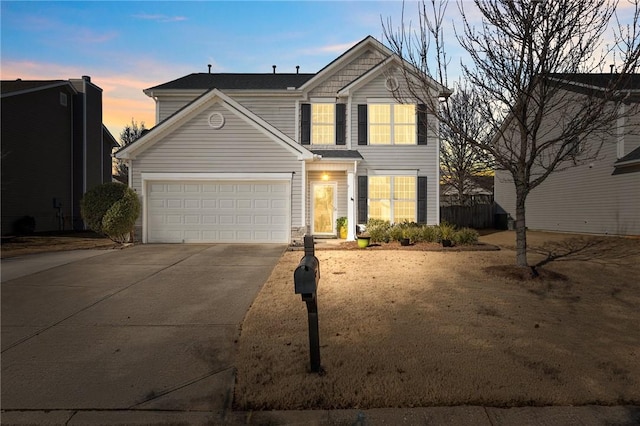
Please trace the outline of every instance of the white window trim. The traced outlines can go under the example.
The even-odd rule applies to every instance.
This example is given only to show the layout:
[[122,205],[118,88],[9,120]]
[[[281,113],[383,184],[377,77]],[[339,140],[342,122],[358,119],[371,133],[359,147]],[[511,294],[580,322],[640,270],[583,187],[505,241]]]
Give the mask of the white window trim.
[[[367,145],[379,147],[382,146],[418,146],[418,140],[417,131],[418,126],[417,109],[417,104],[413,103],[402,103],[394,99],[382,98],[367,98]],[[414,105],[416,114],[415,121],[413,124],[414,128],[414,134],[415,142],[411,144],[407,143],[395,143],[395,132],[396,124],[394,121],[394,105]],[[390,132],[390,141],[387,143],[371,143],[371,123],[369,117],[369,105],[390,105],[391,108],[389,120]],[[402,123],[398,126],[409,126],[409,123]]]
[[[370,170],[367,174],[367,178],[372,177],[391,177],[390,186],[391,184],[389,201],[390,205],[390,223],[397,223],[393,217],[394,209],[394,201],[396,201],[393,196],[394,185],[395,185],[394,177],[415,177],[415,199],[411,200],[415,203],[414,212],[414,222],[417,221],[418,215],[418,170]],[[367,195],[367,200],[368,208],[371,200],[368,192]],[[369,192],[370,185],[368,183],[367,187]],[[407,201],[407,199],[403,199],[400,201]],[[381,200],[383,199],[376,198],[375,200]]]
[[[336,123],[336,106],[335,108],[336,100],[333,98],[310,98],[311,109],[310,130],[310,146],[322,146],[327,147],[336,145],[335,137]],[[313,141],[313,129],[314,125],[313,118],[313,104],[334,104],[333,121],[333,143],[318,143]]]

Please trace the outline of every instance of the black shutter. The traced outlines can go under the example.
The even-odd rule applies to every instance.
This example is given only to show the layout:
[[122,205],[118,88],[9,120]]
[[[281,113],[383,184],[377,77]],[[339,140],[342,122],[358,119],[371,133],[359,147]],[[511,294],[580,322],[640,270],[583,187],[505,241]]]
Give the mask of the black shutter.
[[423,224],[427,222],[427,177],[417,177],[417,222]]
[[335,109],[335,125],[336,123],[335,131],[335,135],[336,145],[346,145],[346,104],[336,104]]
[[428,131],[427,122],[427,116],[426,105],[422,104],[419,104],[417,114],[418,138],[417,145],[427,145],[427,139],[428,139],[427,135]]
[[363,224],[367,223],[368,217],[368,176],[358,176],[358,204],[357,208],[358,214],[358,223]]
[[311,104],[301,104],[301,132],[300,136],[302,145],[310,145],[311,127]]
[[367,104],[358,104],[358,145],[367,145]]

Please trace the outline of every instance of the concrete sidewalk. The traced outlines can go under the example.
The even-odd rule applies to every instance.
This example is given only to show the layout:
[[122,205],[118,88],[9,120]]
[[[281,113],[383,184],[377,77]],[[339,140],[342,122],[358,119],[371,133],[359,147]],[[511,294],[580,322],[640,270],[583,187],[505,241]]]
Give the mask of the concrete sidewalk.
[[2,424],[123,425],[173,424],[206,425],[266,424],[299,425],[405,424],[412,425],[640,425],[640,406],[608,406],[499,408],[471,406],[398,409],[234,412],[231,408],[235,377],[234,361],[239,327],[247,310],[283,252],[285,246],[263,245],[146,245],[120,250],[85,253],[25,256],[7,278],[3,259],[2,308]]

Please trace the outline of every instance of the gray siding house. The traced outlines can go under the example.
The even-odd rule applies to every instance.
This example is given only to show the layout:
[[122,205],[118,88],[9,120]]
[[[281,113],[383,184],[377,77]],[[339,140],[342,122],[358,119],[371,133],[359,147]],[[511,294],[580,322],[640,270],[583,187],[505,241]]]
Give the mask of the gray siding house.
[[[400,59],[370,35],[317,73],[279,73],[249,74],[196,73],[144,90],[156,103],[157,125],[134,143],[117,152],[116,157],[128,161],[130,186],[141,196],[143,212],[137,226],[137,235],[145,243],[174,242],[294,242],[305,234],[328,237],[336,236],[336,218],[348,217],[348,239],[355,239],[357,224],[363,224],[370,218],[435,224],[439,222],[439,144],[437,128],[420,105],[397,101],[393,91],[402,83]],[[433,82],[434,96],[447,90]]]
[[[633,75],[627,101],[622,107],[629,116],[619,118],[618,123],[612,123],[613,130],[605,141],[596,160],[552,174],[539,186],[532,190],[526,201],[526,224],[529,229],[551,231],[612,235],[640,235],[640,108],[640,75]],[[509,173],[503,170],[497,170],[495,174],[495,201],[501,209],[515,219],[515,188]],[[599,83],[606,87],[608,80],[606,75],[596,75],[581,74],[573,76],[576,82],[576,96],[586,96],[579,89],[588,83],[590,89],[597,89]],[[601,143],[599,138],[592,143]]]
[[80,213],[80,201],[84,193],[95,185],[111,181],[111,151],[117,142],[102,123],[102,89],[92,83],[89,76],[80,79],[62,80],[5,80],[0,83],[2,108],[1,125],[2,157],[2,235],[13,234],[16,223],[26,216],[35,219],[35,231],[82,230],[84,226]]

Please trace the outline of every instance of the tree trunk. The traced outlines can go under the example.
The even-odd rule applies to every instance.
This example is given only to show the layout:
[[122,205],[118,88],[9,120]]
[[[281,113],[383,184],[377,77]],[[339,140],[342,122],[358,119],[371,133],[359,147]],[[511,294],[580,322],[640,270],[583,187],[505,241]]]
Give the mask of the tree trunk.
[[516,186],[516,218],[515,222],[516,240],[516,262],[517,266],[528,267],[527,256],[526,227],[525,215],[526,189]]

